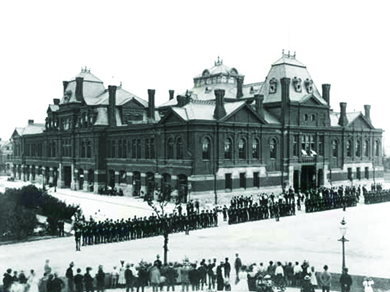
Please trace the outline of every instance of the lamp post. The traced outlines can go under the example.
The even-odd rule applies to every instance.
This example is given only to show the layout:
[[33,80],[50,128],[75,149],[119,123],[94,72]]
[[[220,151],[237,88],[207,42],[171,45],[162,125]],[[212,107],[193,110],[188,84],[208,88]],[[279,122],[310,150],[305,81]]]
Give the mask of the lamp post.
[[344,271],[345,265],[345,242],[346,242],[350,241],[346,239],[345,236],[347,229],[346,222],[344,218],[343,218],[340,224],[340,229],[341,239],[337,240],[342,242],[342,271]]

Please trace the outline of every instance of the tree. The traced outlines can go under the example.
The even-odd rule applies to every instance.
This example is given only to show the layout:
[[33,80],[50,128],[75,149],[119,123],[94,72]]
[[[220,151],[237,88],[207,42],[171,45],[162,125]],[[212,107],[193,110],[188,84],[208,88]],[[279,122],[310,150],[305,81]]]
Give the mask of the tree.
[[[166,208],[167,204],[171,201],[173,188],[171,186],[167,186],[162,189],[157,189],[154,193],[154,198],[153,197],[153,193],[147,194],[144,198],[147,202],[150,207],[155,211],[157,218],[161,220],[164,240],[164,246],[163,244],[164,254],[164,265],[167,265],[168,246],[169,236],[170,231],[171,233],[171,228],[170,223],[166,215]],[[177,200],[174,202],[175,206],[174,211],[181,202]]]

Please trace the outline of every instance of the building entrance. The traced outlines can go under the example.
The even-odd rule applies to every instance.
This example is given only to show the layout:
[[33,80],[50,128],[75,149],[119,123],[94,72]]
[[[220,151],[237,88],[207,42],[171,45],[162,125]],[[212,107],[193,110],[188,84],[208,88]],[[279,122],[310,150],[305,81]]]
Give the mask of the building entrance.
[[303,192],[316,188],[316,171],[315,166],[302,166],[301,177],[301,189]]
[[64,187],[66,188],[70,188],[71,186],[71,181],[72,177],[71,172],[71,166],[64,166],[63,169],[64,175],[63,173],[64,177]]

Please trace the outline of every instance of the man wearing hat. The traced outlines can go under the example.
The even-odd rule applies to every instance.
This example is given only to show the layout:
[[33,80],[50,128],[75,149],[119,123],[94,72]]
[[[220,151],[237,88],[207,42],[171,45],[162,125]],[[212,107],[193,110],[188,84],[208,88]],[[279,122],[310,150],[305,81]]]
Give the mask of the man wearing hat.
[[307,275],[303,278],[302,289],[301,287],[301,292],[315,292],[314,288],[311,283],[310,279],[311,279],[309,275]]
[[348,268],[345,267],[341,276],[340,277],[340,281],[339,279],[341,286],[341,292],[349,292],[352,284],[352,279],[350,275],[348,273]]
[[74,290],[74,283],[73,268],[74,264],[72,261],[69,265],[69,267],[66,271],[66,276],[68,284],[68,290],[69,292],[73,292]]

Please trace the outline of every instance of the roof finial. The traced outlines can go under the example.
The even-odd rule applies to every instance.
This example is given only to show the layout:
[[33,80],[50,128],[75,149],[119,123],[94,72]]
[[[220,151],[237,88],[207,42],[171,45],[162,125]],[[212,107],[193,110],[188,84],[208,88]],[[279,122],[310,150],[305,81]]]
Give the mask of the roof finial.
[[296,51],[294,51],[294,54],[293,56],[295,59],[296,55]]
[[288,52],[288,57],[290,57],[290,49]]
[[284,49],[282,49],[282,56],[284,56]]
[[220,58],[218,55],[218,61],[215,62],[215,66],[221,65],[223,60],[220,60]]
[[122,81],[120,81],[120,87],[122,87]]

